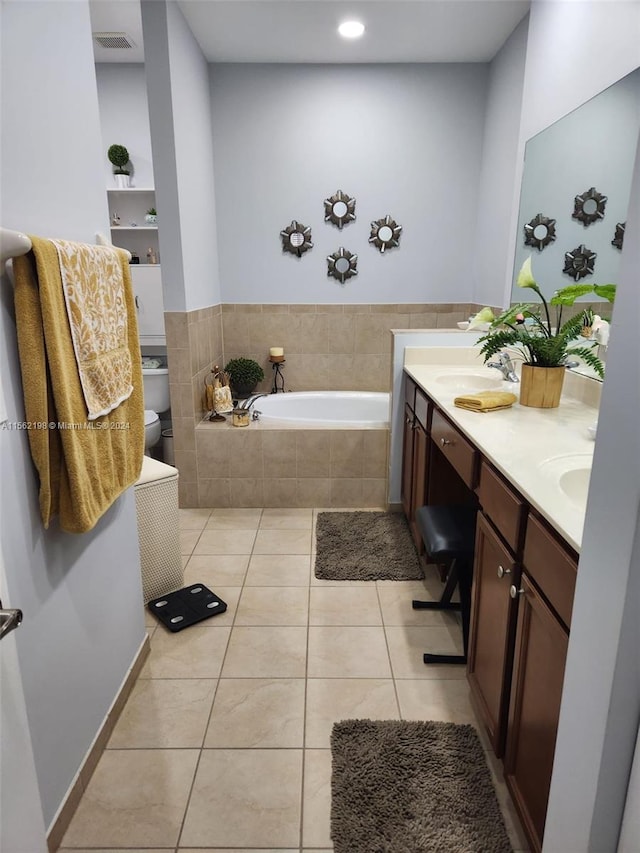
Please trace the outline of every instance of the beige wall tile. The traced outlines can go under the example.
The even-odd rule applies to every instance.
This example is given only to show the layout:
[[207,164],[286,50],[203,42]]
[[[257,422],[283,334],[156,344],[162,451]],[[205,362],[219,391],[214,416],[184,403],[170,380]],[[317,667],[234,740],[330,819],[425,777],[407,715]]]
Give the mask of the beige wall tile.
[[285,304],[262,304],[262,313],[267,314],[289,314],[290,309],[289,303]]
[[262,439],[264,474],[264,478],[296,478],[296,430],[284,430],[271,432],[267,431],[262,433]]
[[355,344],[355,338],[356,318],[353,314],[328,316],[329,323],[328,328],[328,352],[335,354],[350,354],[354,352]]
[[197,482],[196,454],[195,453],[179,450],[175,450],[175,465],[178,469],[181,480],[183,477],[186,482]]
[[330,492],[330,482],[329,478],[304,478],[297,480],[297,495],[296,506],[301,507],[306,507],[329,506]]
[[259,352],[263,352],[267,357],[270,346],[280,346],[284,347],[285,352],[299,352],[301,321],[302,315],[292,315],[288,314],[263,314],[259,316],[249,317],[250,349]]
[[329,354],[327,357],[327,363],[328,385],[329,390],[342,391],[357,390],[358,379],[355,375],[355,370],[354,365],[356,356],[352,355],[347,355]]
[[200,507],[215,508],[220,507],[225,508],[231,506],[230,499],[230,482],[228,478],[210,479],[201,478],[198,483],[198,504]]
[[322,430],[297,430],[293,432],[296,440],[296,477],[301,478],[311,477],[316,478],[329,476],[330,468],[330,432]]
[[264,506],[264,480],[261,478],[233,478],[229,480],[230,490],[230,506],[235,507],[260,507]]
[[409,328],[414,329],[432,329],[437,327],[437,318],[438,316],[435,312],[431,311],[426,313],[411,313],[409,321]]
[[309,390],[327,390],[328,386],[328,359],[327,355],[298,354],[288,358],[285,371],[285,384],[288,389],[300,391]]
[[264,507],[296,507],[296,490],[297,482],[295,478],[264,478]]
[[364,355],[360,354],[354,356],[353,366],[354,390],[371,391],[390,391],[391,354],[376,354]]
[[167,342],[167,347],[185,347],[184,341],[186,340],[188,321],[186,312],[164,312],[165,331]]
[[371,314],[371,308],[370,304],[366,304],[344,304],[343,309],[344,313],[363,314]]
[[329,505],[336,508],[345,507],[359,507],[363,505],[363,488],[361,479],[331,478],[330,501]]
[[290,304],[290,313],[300,313],[304,314],[309,313],[316,313],[318,308],[315,304]]
[[363,472],[364,450],[364,432],[359,430],[351,431],[332,431],[330,441],[330,474],[331,478],[340,477],[348,478],[353,477],[361,477]]
[[199,506],[198,495],[198,484],[195,482],[188,482],[180,478],[178,484],[179,504],[180,508],[197,507]]
[[317,313],[336,314],[340,314],[344,313],[344,304],[323,304],[321,305],[317,305]]
[[305,353],[311,353],[326,354],[328,351],[329,329],[329,319],[328,315],[311,314],[306,314],[300,317],[299,346],[299,351]]
[[240,428],[229,431],[228,435],[229,477],[234,478],[263,478],[263,454],[262,445],[263,433],[257,430],[253,431],[249,428]]
[[196,458],[198,479],[216,479],[229,477],[230,473],[229,456],[222,446],[221,436],[212,429],[195,430]]
[[177,449],[192,452],[196,452],[196,441],[192,418],[180,418],[172,417],[172,425],[174,436],[174,450]]
[[245,351],[249,349],[250,338],[249,333],[249,316],[245,313],[224,313],[222,316],[222,324],[224,348],[225,352],[229,351]]
[[180,386],[176,383],[170,383],[170,405],[172,421],[181,417],[182,410],[181,407],[181,397]]
[[437,319],[437,328],[451,328],[455,329],[457,322],[466,320],[465,312],[461,311],[452,311],[454,312],[439,313]]
[[387,475],[387,454],[388,434],[388,430],[367,430],[364,434],[363,459],[363,473],[365,477],[374,478],[385,478]]
[[369,479],[365,478],[362,481],[362,506],[368,508],[375,507],[386,508],[388,503],[387,490],[387,479],[382,478],[373,478]]
[[[180,383],[189,382],[191,378],[191,357],[189,349],[184,347],[167,347],[167,361],[170,373],[170,382],[175,383]],[[185,344],[184,338],[182,343]]]

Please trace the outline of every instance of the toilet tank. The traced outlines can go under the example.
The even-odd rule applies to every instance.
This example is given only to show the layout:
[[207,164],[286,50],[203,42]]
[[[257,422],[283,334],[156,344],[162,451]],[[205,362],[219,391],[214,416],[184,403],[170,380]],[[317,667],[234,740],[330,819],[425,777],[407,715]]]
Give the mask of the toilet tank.
[[144,408],[159,413],[166,411],[170,406],[169,381],[169,373],[168,368],[164,367],[152,368],[142,367],[144,394]]

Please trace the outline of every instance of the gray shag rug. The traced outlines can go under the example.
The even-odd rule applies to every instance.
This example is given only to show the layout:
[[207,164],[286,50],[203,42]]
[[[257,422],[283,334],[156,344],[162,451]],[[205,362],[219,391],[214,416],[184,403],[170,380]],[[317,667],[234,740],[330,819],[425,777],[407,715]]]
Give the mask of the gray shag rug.
[[332,580],[401,580],[422,579],[424,575],[405,517],[401,513],[356,511],[352,512],[319,512],[316,529],[317,547],[315,574],[317,578]]
[[332,773],[331,835],[335,853],[508,853],[512,851],[482,747],[475,729],[470,725],[434,722],[347,720],[334,724],[331,737]]

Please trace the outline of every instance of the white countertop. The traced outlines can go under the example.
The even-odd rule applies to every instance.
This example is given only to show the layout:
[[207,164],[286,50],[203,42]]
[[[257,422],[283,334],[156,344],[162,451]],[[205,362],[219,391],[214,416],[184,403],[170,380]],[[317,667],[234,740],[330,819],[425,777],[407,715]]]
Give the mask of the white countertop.
[[[564,465],[591,466],[594,445],[587,428],[596,422],[598,411],[596,407],[567,394],[578,387],[574,376],[568,381],[559,408],[541,409],[521,406],[517,401],[511,408],[487,413],[478,413],[454,407],[454,397],[467,393],[473,393],[474,389],[455,389],[438,379],[443,376],[474,373],[500,379],[498,371],[484,367],[473,349],[468,359],[456,358],[457,364],[435,363],[428,364],[410,363],[420,358],[420,349],[405,351],[405,370],[472,442],[575,550],[580,551],[586,506],[579,505],[568,498],[557,483]],[[519,394],[519,384],[504,381],[498,389]],[[594,402],[592,390],[587,387],[587,395]]]

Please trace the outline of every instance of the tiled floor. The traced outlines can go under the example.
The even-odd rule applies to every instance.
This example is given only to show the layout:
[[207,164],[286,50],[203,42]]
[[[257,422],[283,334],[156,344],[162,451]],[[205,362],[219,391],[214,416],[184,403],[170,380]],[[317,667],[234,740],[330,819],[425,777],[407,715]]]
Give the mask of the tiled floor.
[[[65,836],[61,851],[172,851],[208,853],[317,853],[330,851],[329,824],[331,758],[328,740],[333,722],[344,718],[431,719],[476,724],[462,667],[424,667],[424,650],[458,651],[461,635],[453,614],[411,610],[412,597],[439,597],[442,588],[434,573],[424,582],[322,582],[312,575],[316,510],[193,509],[180,511],[186,584],[203,581],[228,603],[227,613],[174,635],[146,616],[152,651]],[[526,850],[503,784],[496,779],[496,786],[515,850]]]

